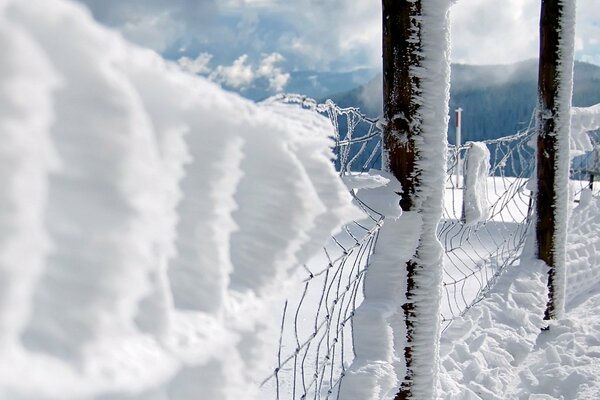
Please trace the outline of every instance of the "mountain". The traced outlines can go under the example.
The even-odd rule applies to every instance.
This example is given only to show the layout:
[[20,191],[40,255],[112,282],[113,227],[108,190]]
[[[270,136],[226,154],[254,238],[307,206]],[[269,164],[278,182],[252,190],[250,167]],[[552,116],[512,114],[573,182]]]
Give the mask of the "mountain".
[[[453,111],[460,106],[463,110],[462,138],[466,142],[506,136],[525,128],[529,125],[537,99],[537,60],[528,60],[516,64],[506,65],[479,66],[459,64],[452,64],[450,110]],[[381,115],[382,102],[381,85],[381,73],[366,84],[345,92],[335,94],[330,97],[335,103],[343,107],[352,106],[361,108],[367,115]],[[583,107],[600,103],[600,67],[595,65],[582,62],[575,62],[573,105]],[[454,142],[454,112],[452,112],[449,126],[450,142]]]
[[[285,87],[285,93],[298,93],[313,98],[322,98],[326,97],[332,93],[338,93],[345,92],[357,87],[366,84],[377,73],[378,69],[368,68],[363,68],[352,71],[344,72],[295,71],[290,72],[290,77]],[[251,87],[240,90],[236,90],[244,97],[257,101],[265,99],[273,94],[269,87],[269,83],[267,79],[257,79]],[[231,90],[235,90],[235,88],[227,88]]]

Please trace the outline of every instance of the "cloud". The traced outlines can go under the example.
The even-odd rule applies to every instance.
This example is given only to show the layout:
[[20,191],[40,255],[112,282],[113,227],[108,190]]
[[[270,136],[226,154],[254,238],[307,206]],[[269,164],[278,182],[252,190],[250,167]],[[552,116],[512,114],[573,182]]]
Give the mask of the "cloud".
[[598,0],[578,0],[576,4],[577,8],[577,14],[576,37],[581,43],[581,47],[576,50],[576,56],[578,59],[600,65],[600,24],[598,16]]
[[[90,7],[95,17],[102,22],[121,30],[128,39],[153,48],[169,58],[191,57],[205,52],[213,54],[215,63],[226,65],[239,58],[241,54],[247,54],[247,63],[258,62],[262,54],[279,53],[286,59],[279,63],[286,69],[351,70],[364,66],[377,67],[381,65],[381,2],[370,0],[214,0],[78,0]],[[456,62],[480,64],[507,63],[537,57],[538,47],[539,0],[460,0],[451,8],[452,46],[452,59]],[[577,0],[577,58],[600,63],[600,26],[597,22],[597,0]],[[282,75],[272,77],[275,88],[284,79]],[[186,49],[183,54],[178,51],[181,46]]]
[[284,57],[278,53],[273,53],[263,58],[257,71],[257,76],[266,78],[268,80],[270,89],[276,92],[281,92],[289,80],[291,74],[287,73],[284,73],[281,68],[276,65],[284,61]]
[[291,75],[283,71],[279,64],[286,59],[279,53],[274,53],[263,55],[257,66],[253,66],[249,60],[249,56],[245,54],[236,59],[231,65],[220,65],[212,69],[209,65],[214,55],[207,53],[201,53],[197,58],[191,59],[185,56],[178,59],[178,63],[182,69],[191,73],[207,76],[211,80],[231,88],[237,89],[242,91],[257,83],[259,79],[266,79],[270,91],[277,92],[282,91],[288,82]]
[[530,58],[536,57],[538,46],[537,28],[539,20],[539,0],[505,0],[500,2],[487,0],[462,0],[452,7],[451,12],[452,58],[455,62],[474,64],[506,64]]
[[245,53],[234,61],[232,65],[228,66],[218,66],[210,75],[210,79],[236,89],[241,89],[249,86],[255,80],[255,74],[251,66],[247,63],[248,57]]
[[[503,64],[538,57],[539,47],[538,33],[539,29],[540,0],[461,0],[451,8],[452,34],[452,58],[455,62],[479,64]],[[598,0],[577,0],[576,29],[576,59],[600,63],[600,45],[592,43],[593,38],[600,38],[600,26],[597,21],[598,9]]]
[[210,73],[211,70],[208,65],[213,57],[213,55],[205,52],[198,55],[195,59],[191,59],[185,56],[180,58],[178,62],[182,69],[193,74],[197,74],[204,75]]
[[77,0],[87,6],[97,20],[109,26],[114,27],[121,31],[126,38],[141,45],[150,47],[159,52],[165,51],[174,41],[192,31],[196,30],[198,26],[210,26],[219,9],[217,0]]

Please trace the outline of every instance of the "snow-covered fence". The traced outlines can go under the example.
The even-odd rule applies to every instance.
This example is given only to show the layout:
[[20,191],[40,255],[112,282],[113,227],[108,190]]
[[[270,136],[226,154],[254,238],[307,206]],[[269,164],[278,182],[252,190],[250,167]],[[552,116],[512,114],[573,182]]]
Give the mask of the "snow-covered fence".
[[[503,268],[515,262],[522,250],[528,225],[531,221],[531,198],[527,183],[534,167],[533,149],[529,145],[533,133],[527,130],[513,135],[472,144],[468,143],[458,148],[449,145],[448,156],[449,162],[446,183],[446,193],[444,215],[438,231],[438,236],[445,248],[445,261],[443,283],[442,320],[445,327],[457,316],[462,314],[485,294]],[[457,164],[457,155],[466,160],[463,178],[458,186],[452,176]],[[486,184],[477,185],[482,180],[471,170],[473,165],[489,165]],[[490,160],[481,160],[482,156],[488,152]],[[470,214],[465,215],[465,210],[470,210]]]
[[[355,202],[369,215],[368,219],[348,225],[326,245],[322,255],[316,257],[305,266],[304,284],[289,296],[283,311],[279,352],[272,374],[264,383],[264,387],[275,392],[277,399],[338,398],[348,367],[354,356],[352,324],[356,307],[362,302],[362,287],[379,230],[384,221],[386,202],[374,202],[357,189],[368,186],[373,174],[366,174],[381,157],[381,126],[379,121],[367,118],[354,108],[339,108],[330,101],[320,104],[303,96],[281,95],[267,101],[297,104],[329,116],[335,128],[336,150],[336,166],[355,198]],[[438,229],[438,236],[445,249],[445,262],[442,307],[442,321],[445,326],[483,297],[503,268],[515,261],[521,252],[530,218],[530,193],[525,184],[533,169],[533,150],[529,145],[532,133],[525,131],[514,135],[473,145],[469,143],[456,149],[452,145],[448,150],[448,169],[443,220]],[[458,153],[464,159],[467,152],[472,147],[489,153],[489,159],[464,163],[467,169],[479,164],[479,174],[488,161],[489,167],[487,174],[487,193],[473,192],[473,196],[483,196],[478,204],[487,204],[489,208],[467,223],[463,222],[463,183],[459,188],[451,175]],[[361,176],[365,179],[361,186]]]
[[583,108],[573,107],[571,111],[571,155],[573,158],[570,174],[572,195],[578,200],[583,189],[589,187],[595,197],[600,196],[600,162],[600,103],[593,106]]
[[263,381],[264,390],[274,394],[276,399],[338,398],[341,384],[353,356],[353,341],[352,322],[357,307],[362,300],[362,289],[365,276],[384,218],[380,210],[382,205],[375,205],[370,201],[364,202],[358,192],[383,185],[388,181],[381,177],[372,177],[365,174],[381,157],[381,130],[376,120],[369,119],[353,108],[340,108],[330,101],[322,104],[298,94],[272,97],[265,104],[280,103],[297,104],[303,108],[316,111],[329,117],[335,132],[335,165],[354,198],[354,202],[365,213],[365,218],[349,223],[337,234],[329,239],[322,251],[305,264],[297,279],[303,282],[295,291],[293,287],[281,315],[281,332],[277,358],[272,374]]

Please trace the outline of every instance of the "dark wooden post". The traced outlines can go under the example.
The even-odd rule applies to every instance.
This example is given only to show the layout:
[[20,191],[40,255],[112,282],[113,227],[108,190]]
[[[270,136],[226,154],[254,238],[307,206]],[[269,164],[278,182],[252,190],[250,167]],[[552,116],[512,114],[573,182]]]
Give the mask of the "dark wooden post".
[[413,198],[420,174],[416,169],[414,137],[420,133],[413,128],[420,127],[420,121],[414,122],[418,117],[418,106],[414,100],[414,96],[419,89],[420,83],[419,78],[411,74],[411,69],[419,66],[422,60],[419,51],[421,47],[420,41],[415,41],[413,36],[420,37],[420,23],[417,19],[421,12],[421,1],[391,0],[383,0],[383,110],[386,123],[384,134],[384,140],[388,156],[388,167],[400,182],[403,191],[400,195],[400,206],[405,211],[413,210],[414,202]]
[[440,327],[439,319],[443,262],[443,249],[436,235],[443,208],[444,183],[447,166],[447,131],[450,69],[448,36],[449,26],[448,11],[451,1],[397,0],[383,0],[383,96],[385,127],[384,132],[385,160],[384,165],[400,182],[399,204],[405,217],[415,217],[412,221],[420,221],[418,225],[405,227],[418,235],[418,243],[410,261],[397,267],[405,269],[406,293],[398,293],[399,308],[393,317],[394,331],[399,328],[395,351],[397,358],[404,356],[405,376],[398,376],[400,383],[395,400],[411,399],[428,400],[436,398],[437,363]]
[[[421,44],[420,39],[421,27],[419,17],[421,13],[421,0],[414,1],[398,0],[383,0],[383,111],[386,124],[384,131],[384,143],[387,153],[387,166],[401,184],[401,189],[399,204],[403,211],[415,211],[415,192],[419,182],[420,172],[416,164],[416,152],[415,139],[420,133],[419,106],[414,100],[420,88],[420,80],[410,71],[422,63],[420,54]],[[407,282],[406,302],[403,306],[407,337],[407,344],[404,351],[406,366],[406,374],[395,400],[410,399],[414,371],[413,344],[416,315],[413,293],[416,287],[415,274],[418,267],[417,263],[412,260],[406,264]]]
[[568,157],[569,133],[573,56],[569,49],[572,44],[566,43],[572,30],[565,18],[565,7],[574,7],[573,0],[541,0],[539,71],[538,75],[537,148],[537,173],[536,224],[537,256],[550,268],[548,279],[549,297],[544,319],[554,319],[561,315],[564,306],[564,281],[567,204],[567,192],[569,161]]

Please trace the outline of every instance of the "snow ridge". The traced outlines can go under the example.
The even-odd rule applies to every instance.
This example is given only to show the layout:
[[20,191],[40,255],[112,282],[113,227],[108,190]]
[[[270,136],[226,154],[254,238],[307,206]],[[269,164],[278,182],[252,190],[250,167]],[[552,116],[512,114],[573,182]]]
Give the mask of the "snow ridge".
[[271,311],[270,302],[282,302],[280,290],[294,271],[322,245],[326,237],[343,224],[361,216],[332,164],[331,122],[316,113],[287,105],[256,105],[181,70],[150,51],[131,46],[118,35],[96,24],[83,7],[61,0],[5,1],[0,8],[0,136],[4,142],[0,153],[0,277],[0,398],[71,399],[214,399],[261,398],[257,384],[271,369],[269,344],[276,343],[278,319]]

